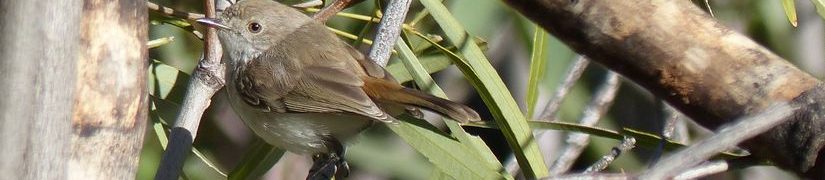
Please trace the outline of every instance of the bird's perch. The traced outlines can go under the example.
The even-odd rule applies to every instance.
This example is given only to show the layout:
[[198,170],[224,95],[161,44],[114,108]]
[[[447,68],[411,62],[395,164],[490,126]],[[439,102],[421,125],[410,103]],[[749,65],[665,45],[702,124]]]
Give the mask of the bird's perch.
[[796,68],[785,60],[744,36],[722,25],[688,1],[656,1],[538,0],[534,1],[504,0],[510,5],[560,39],[577,52],[586,55],[593,61],[604,65],[643,86],[704,126],[711,128],[717,128],[737,118],[759,112],[774,102],[790,102],[801,107],[781,125],[742,144],[756,157],[771,160],[779,167],[796,172],[807,177],[825,177],[825,159],[817,164],[817,157],[824,142],[823,108],[819,105],[823,99],[823,83]]

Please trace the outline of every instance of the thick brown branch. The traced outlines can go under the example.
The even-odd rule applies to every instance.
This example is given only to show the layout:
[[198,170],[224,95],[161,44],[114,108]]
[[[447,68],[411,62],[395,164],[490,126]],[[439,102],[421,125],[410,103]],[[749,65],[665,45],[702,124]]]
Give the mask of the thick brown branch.
[[823,87],[821,82],[796,68],[781,58],[747,38],[718,23],[688,1],[655,1],[539,0],[535,1],[505,0],[509,4],[559,38],[576,51],[640,84],[704,126],[716,128],[737,118],[759,112],[772,103],[785,101],[800,107],[787,122],[743,144],[757,157],[771,160],[781,167],[800,173],[806,173],[810,177],[822,177],[825,173],[825,161],[813,167],[825,138],[821,107],[817,106],[823,95]]

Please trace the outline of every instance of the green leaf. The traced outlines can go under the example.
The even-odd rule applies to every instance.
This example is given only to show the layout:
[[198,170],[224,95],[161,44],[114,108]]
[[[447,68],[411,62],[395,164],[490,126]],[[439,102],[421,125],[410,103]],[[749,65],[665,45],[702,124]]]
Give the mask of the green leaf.
[[170,37],[165,37],[152,40],[147,43],[147,45],[149,49],[157,47],[168,44],[174,41],[174,36],[168,36]]
[[154,59],[148,73],[149,77],[148,81],[149,85],[149,94],[160,99],[166,99],[175,102],[181,102],[182,98],[185,93],[185,89],[189,79],[189,75],[182,71],[174,67],[167,65],[162,62],[155,60]]
[[533,117],[535,112],[536,104],[537,98],[538,100],[539,83],[544,75],[544,73],[547,57],[545,53],[545,48],[546,32],[539,26],[535,24],[535,30],[531,53],[531,60],[529,76],[527,87],[526,99],[528,111],[526,115],[528,117]]
[[[638,146],[651,149],[655,149],[662,140],[660,136],[628,128],[625,128],[619,132],[612,130],[596,127],[583,126],[575,123],[559,122],[533,121],[529,121],[530,126],[535,129],[540,129],[557,130],[582,133],[621,141],[626,136],[636,138]],[[728,152],[723,152],[721,158],[731,159],[743,157],[748,155],[747,153],[732,151],[726,151]],[[688,146],[671,140],[667,140],[665,143],[665,150],[671,151]],[[499,128],[495,123],[487,122],[489,123],[481,123],[467,124],[467,126],[486,128]]]
[[276,148],[256,136],[256,139],[242,158],[240,163],[231,172],[227,179],[234,180],[259,179],[261,177],[271,169],[280,159],[285,152],[284,150]]
[[[792,25],[792,26],[797,27],[798,19],[797,21],[797,16],[795,8],[795,4],[794,0],[782,0],[782,4],[784,9],[786,13],[786,15],[789,21]],[[818,1],[816,0],[811,0],[814,1]],[[820,9],[818,8],[817,8],[818,10]]]
[[466,59],[462,58],[454,58],[454,62],[477,90],[495,118],[496,122],[501,125],[501,131],[514,153],[523,171],[528,178],[540,178],[548,175],[547,167],[530,128],[527,124],[526,120],[506,87],[474,40],[468,34],[450,13],[445,6],[437,0],[421,0],[422,5],[427,9],[443,31],[450,42],[458,47],[460,52]]
[[[452,65],[452,61],[449,58],[442,55],[431,55],[419,57],[419,59],[426,70],[426,72],[430,74],[443,70]],[[385,69],[399,82],[401,83],[413,80],[412,76],[408,70],[404,66],[404,64],[399,61],[390,61],[390,62]]]
[[[168,136],[167,132],[169,131],[168,122],[164,118],[162,114],[166,114],[167,115],[166,119],[173,118],[177,113],[179,106],[171,102],[169,102],[163,99],[160,99],[154,96],[150,95],[150,97],[152,100],[152,108],[150,112],[150,117],[152,120],[152,126],[162,148],[162,149],[166,149],[168,142]],[[192,152],[200,161],[200,162],[209,167],[215,172],[224,177],[228,176],[202,153],[196,147],[192,147]],[[172,117],[167,117],[172,113]],[[186,176],[186,172],[181,176]]]
[[[488,171],[487,173],[494,174],[503,169],[502,165],[495,159],[495,157],[486,145],[481,140],[466,133],[457,122],[442,117],[455,137],[459,140],[460,146],[447,149],[448,151],[437,153],[440,154],[449,154],[452,156],[457,157],[463,154],[471,154],[471,158],[464,158],[457,162],[432,161],[435,156],[425,149],[432,148],[427,146],[412,146],[431,160],[438,169],[447,174],[458,179],[465,179],[464,174],[481,171]],[[435,82],[416,57],[409,46],[402,41],[396,42],[396,50],[398,50],[400,59],[412,76],[416,83],[422,90],[446,99],[446,95]],[[486,179],[489,178],[499,179],[503,178],[512,179],[511,177],[499,174],[496,176],[487,175],[479,176]],[[459,170],[465,172],[447,171],[449,170]],[[407,136],[407,133],[399,136]]]
[[480,161],[477,154],[472,150],[467,150],[465,146],[456,139],[445,134],[425,121],[407,116],[402,116],[397,118],[401,120],[398,124],[386,124],[390,129],[401,137],[406,142],[417,151],[426,157],[441,171],[453,179],[503,179],[502,174],[498,173],[499,169],[490,169],[486,162]]
[[825,0],[811,0],[812,4],[814,4],[814,5],[816,9],[818,14],[823,18],[825,18]]

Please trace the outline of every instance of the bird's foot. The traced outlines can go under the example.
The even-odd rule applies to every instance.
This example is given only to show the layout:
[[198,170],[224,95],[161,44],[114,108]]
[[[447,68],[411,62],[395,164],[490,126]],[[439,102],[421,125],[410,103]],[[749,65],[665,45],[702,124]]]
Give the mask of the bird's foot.
[[313,156],[314,163],[309,172],[309,174],[307,177],[308,180],[328,180],[334,177],[337,179],[342,179],[350,174],[350,169],[348,163],[337,153],[329,153],[327,154],[317,154]]

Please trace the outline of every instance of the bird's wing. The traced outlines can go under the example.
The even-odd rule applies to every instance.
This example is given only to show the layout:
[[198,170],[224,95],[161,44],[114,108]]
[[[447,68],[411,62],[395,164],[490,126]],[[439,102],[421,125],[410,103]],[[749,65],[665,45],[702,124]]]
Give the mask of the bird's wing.
[[[364,83],[356,73],[347,68],[346,63],[309,64],[302,67],[302,71],[297,71],[300,67],[288,62],[296,62],[283,59],[288,57],[280,57],[266,53],[271,55],[263,55],[252,60],[239,74],[235,81],[241,97],[247,104],[265,111],[302,113],[321,112],[347,112],[354,113],[382,121],[391,121],[387,114],[376,105],[362,89]],[[291,74],[286,77],[282,74]]]
[[289,111],[306,112],[327,112],[338,111],[349,112],[358,114],[382,121],[391,121],[387,114],[376,105],[362,89],[363,81],[354,73],[342,68],[327,66],[311,66],[304,68],[303,76],[299,84],[299,88],[296,88],[286,96],[284,96],[283,101]]

